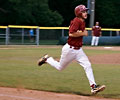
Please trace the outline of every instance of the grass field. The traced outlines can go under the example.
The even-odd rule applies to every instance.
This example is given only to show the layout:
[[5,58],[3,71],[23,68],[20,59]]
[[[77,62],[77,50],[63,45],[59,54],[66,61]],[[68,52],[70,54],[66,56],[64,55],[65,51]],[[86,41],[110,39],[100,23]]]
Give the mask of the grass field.
[[[91,96],[89,84],[86,76],[82,67],[81,67],[75,62],[71,63],[66,69],[60,72],[55,69],[47,64],[43,65],[42,67],[38,67],[37,65],[37,61],[40,57],[46,53],[47,53],[55,58],[59,58],[61,53],[61,50],[62,46],[58,46],[54,47],[50,46],[0,46],[0,86],[8,87],[21,88],[33,89],[37,90],[50,91],[66,93],[70,93],[82,95],[86,95]],[[99,84],[104,84],[107,86],[106,90],[98,94],[97,96],[109,98],[120,98],[120,64],[92,64],[93,69],[96,81]],[[112,54],[116,54],[116,53],[120,54],[120,51],[116,51],[96,50],[88,50],[84,49],[85,53],[89,56],[93,55],[97,55]]]

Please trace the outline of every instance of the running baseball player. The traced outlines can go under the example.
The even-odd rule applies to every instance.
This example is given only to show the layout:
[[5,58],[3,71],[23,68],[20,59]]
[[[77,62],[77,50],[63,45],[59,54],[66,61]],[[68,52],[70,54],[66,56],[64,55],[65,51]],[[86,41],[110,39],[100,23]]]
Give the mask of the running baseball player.
[[68,64],[74,60],[76,60],[84,69],[90,85],[91,89],[91,93],[94,94],[98,93],[99,92],[104,90],[105,89],[105,85],[102,85],[100,86],[96,84],[93,73],[90,61],[89,62],[88,58],[84,52],[82,48],[82,44],[83,36],[87,36],[88,34],[87,30],[85,30],[85,19],[87,19],[87,12],[88,8],[87,8],[83,5],[78,5],[75,9],[75,13],[76,17],[71,21],[69,29],[69,35],[67,43],[63,46],[62,51],[61,57],[59,62],[54,59],[54,58],[47,55],[47,54],[38,60],[38,65],[40,66],[44,64],[44,63],[48,63],[49,64],[53,67],[60,71],[66,68]]
[[98,46],[99,41],[99,37],[100,37],[102,32],[101,31],[101,27],[99,26],[99,22],[96,22],[95,26],[93,26],[92,31],[92,37],[91,46]]

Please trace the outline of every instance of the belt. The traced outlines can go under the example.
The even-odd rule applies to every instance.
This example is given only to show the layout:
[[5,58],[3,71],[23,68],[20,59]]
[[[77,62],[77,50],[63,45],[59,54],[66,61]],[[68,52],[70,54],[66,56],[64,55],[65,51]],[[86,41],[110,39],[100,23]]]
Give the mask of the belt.
[[76,50],[78,50],[82,47],[78,47],[70,46],[70,48],[72,48]]

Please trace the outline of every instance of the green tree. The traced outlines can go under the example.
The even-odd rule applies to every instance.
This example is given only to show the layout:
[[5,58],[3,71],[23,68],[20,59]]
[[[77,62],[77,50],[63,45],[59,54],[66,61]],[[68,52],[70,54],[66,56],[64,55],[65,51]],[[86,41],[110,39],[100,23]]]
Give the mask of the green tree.
[[[29,25],[48,26],[67,26],[70,24],[70,20],[75,16],[74,13],[74,9],[77,5],[82,4],[86,5],[87,4],[87,0],[0,0],[0,24],[3,25],[14,24]],[[120,28],[120,13],[119,15],[120,9],[120,1],[118,0],[96,0],[95,4],[95,21],[99,21],[102,27],[116,28]],[[85,21],[87,22],[86,25],[89,26],[89,16],[88,14],[88,19]]]
[[46,0],[8,0],[5,2],[3,2],[1,8],[3,10],[0,10],[0,18],[2,18],[2,21],[0,21],[1,24],[6,24],[4,25],[13,24],[26,25],[30,25],[47,26],[57,26],[61,25],[61,24],[63,20],[62,16],[56,11],[56,13],[54,10],[54,12],[49,9],[48,5],[48,1]]
[[[103,28],[104,27],[119,28],[120,26],[120,13],[119,15],[120,9],[120,0],[94,0],[96,1],[95,4],[95,21],[99,21]],[[74,16],[74,7],[80,4],[84,4],[85,5],[87,4],[87,0],[49,0],[49,5],[51,10],[52,9],[53,11],[57,11],[63,16],[64,20],[63,24],[61,25],[65,26],[68,26],[70,21]],[[87,21],[86,26],[89,26],[89,16],[88,14],[88,20],[87,18],[86,23]]]
[[[11,7],[13,5],[10,4],[12,3],[8,1],[10,0],[0,0],[0,17],[1,21],[0,19],[0,24],[5,25],[8,23],[9,23],[10,20],[13,20],[11,19],[9,19],[8,15],[9,17],[9,13],[11,13]],[[9,5],[11,5],[10,7]]]
[[70,22],[70,20],[71,20],[75,17],[74,13],[74,9],[77,5],[82,4],[86,5],[87,3],[86,2],[88,1],[82,0],[49,0],[48,4],[49,4],[50,9],[53,11],[58,11],[63,17],[64,21],[62,25],[63,26],[69,26]]
[[120,13],[119,15],[120,9],[120,4],[119,0],[96,0],[96,4],[95,15],[95,20],[100,22],[103,27],[114,28],[119,28],[120,26],[120,19],[119,21],[120,17]]

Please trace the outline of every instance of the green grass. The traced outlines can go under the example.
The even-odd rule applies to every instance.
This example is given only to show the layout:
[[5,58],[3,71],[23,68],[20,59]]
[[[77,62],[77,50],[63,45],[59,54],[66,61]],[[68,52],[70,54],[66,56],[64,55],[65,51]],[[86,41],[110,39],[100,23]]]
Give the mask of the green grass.
[[110,54],[120,53],[120,51],[116,51],[108,50],[86,50],[85,48],[84,52],[89,56],[93,55],[91,56],[95,55],[99,55]]
[[[0,48],[4,48],[0,49],[0,86],[17,88],[19,87],[23,88],[39,90],[48,91],[77,94],[82,95],[86,95],[91,96],[89,84],[83,68],[80,66],[75,62],[71,63],[66,69],[60,72],[55,69],[47,64],[46,64],[41,67],[37,67],[37,62],[38,58],[46,53],[47,53],[55,58],[59,58],[61,53],[61,47],[59,46],[55,48],[48,48],[45,46],[40,47],[42,46],[37,47],[33,46],[0,46]],[[120,85],[119,87],[120,81],[120,64],[92,64],[93,69],[96,81],[99,84],[104,84],[107,86],[106,90],[98,94],[97,96],[101,97],[112,98],[120,98]],[[84,50],[87,55],[98,55],[98,56],[103,54],[120,53],[120,51],[116,51],[98,50]],[[3,49],[7,47],[9,49]]]

